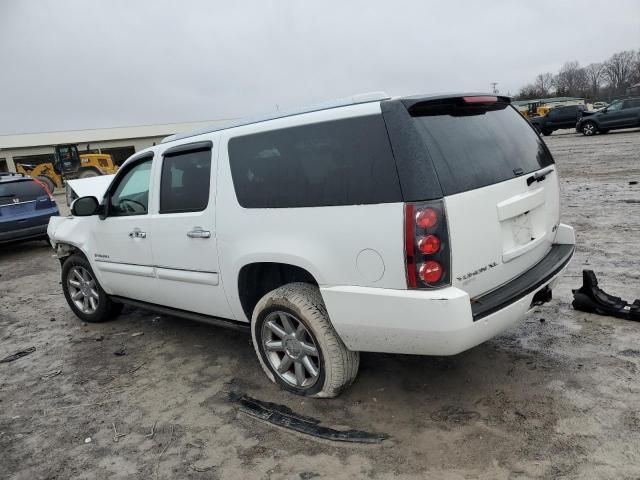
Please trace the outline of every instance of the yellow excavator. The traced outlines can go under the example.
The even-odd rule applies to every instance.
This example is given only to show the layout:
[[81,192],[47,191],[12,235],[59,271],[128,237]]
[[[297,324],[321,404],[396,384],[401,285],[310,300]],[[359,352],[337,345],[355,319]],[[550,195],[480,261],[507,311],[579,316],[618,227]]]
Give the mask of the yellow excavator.
[[93,176],[114,174],[118,170],[118,166],[114,162],[110,154],[85,153],[79,154],[76,144],[66,144],[54,146],[54,161],[37,164],[32,164],[16,162],[16,171],[40,180],[53,192],[55,188],[62,188],[65,179],[87,178]]

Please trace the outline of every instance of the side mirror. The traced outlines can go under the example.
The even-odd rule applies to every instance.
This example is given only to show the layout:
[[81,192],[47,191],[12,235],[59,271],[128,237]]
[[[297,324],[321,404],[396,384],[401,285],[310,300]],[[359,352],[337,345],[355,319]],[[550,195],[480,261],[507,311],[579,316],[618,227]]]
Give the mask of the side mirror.
[[90,216],[96,214],[98,209],[99,205],[97,198],[93,196],[86,196],[77,199],[73,201],[70,208],[73,216]]

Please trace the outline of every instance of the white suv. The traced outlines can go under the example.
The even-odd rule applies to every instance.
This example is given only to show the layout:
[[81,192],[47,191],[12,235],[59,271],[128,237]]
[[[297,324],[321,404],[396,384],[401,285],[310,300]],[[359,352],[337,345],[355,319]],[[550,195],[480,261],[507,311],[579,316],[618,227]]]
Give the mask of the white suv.
[[382,94],[370,94],[306,111],[172,137],[128,159],[101,197],[81,197],[72,204],[72,217],[51,219],[48,233],[62,263],[62,284],[69,306],[83,321],[98,322],[114,317],[125,303],[184,318],[250,329],[256,353],[268,377],[287,390],[307,396],[333,397],[355,380],[361,351],[451,356],[486,341],[523,317],[532,305],[550,300],[552,285],[573,256],[575,244],[574,229],[559,222],[559,182],[552,156],[533,128],[504,97],[470,94],[390,98]]

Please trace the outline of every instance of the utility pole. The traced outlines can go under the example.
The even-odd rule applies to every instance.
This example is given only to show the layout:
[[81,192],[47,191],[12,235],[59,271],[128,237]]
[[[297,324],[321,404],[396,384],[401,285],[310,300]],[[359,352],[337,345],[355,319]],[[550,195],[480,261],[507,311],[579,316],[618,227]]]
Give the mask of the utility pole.
[[497,88],[498,82],[491,82],[490,84],[492,89],[492,93],[497,94],[499,93],[499,90]]

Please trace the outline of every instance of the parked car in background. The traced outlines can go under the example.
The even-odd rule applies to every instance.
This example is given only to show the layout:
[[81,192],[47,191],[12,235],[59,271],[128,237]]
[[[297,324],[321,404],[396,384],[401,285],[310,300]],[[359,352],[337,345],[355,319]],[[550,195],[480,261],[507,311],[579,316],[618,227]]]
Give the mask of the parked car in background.
[[551,135],[553,131],[560,129],[574,128],[575,125],[579,118],[582,111],[586,110],[585,105],[572,105],[568,106],[556,107],[550,110],[543,116],[534,117],[530,118],[530,122],[539,132],[546,136]]
[[23,174],[2,172],[0,176],[0,243],[23,240],[41,239],[48,240],[46,232],[50,217],[59,215],[59,211],[54,198],[43,183]]
[[250,331],[258,359],[267,376],[287,391],[311,397],[334,397],[350,384],[357,375],[360,351],[451,356],[488,340],[519,320],[533,306],[549,301],[555,281],[570,261],[575,247],[574,230],[560,222],[559,181],[553,158],[544,143],[506,97],[477,94],[439,95],[391,98],[383,94],[369,94],[302,111],[172,137],[129,158],[120,169],[103,195],[78,197],[71,206],[72,216],[51,220],[48,232],[62,266],[62,288],[71,310],[85,322],[102,322],[119,314],[123,303],[217,325],[228,325]]
[[604,102],[595,102],[592,104],[593,110],[599,110],[608,106],[608,103]]
[[599,133],[607,133],[609,130],[640,127],[640,98],[628,98],[630,99],[617,100],[599,111],[581,117],[576,124],[576,131],[583,133],[586,137]]

